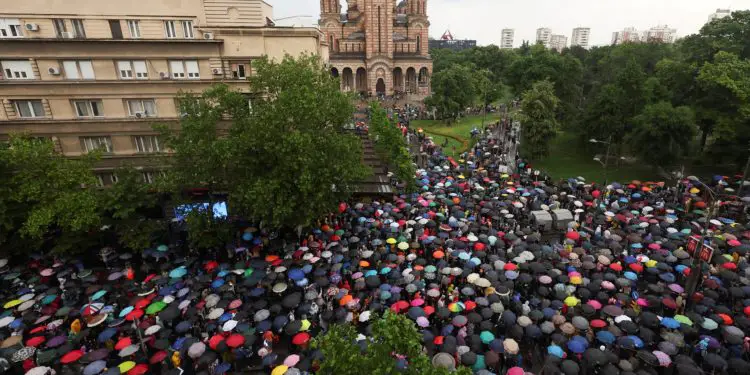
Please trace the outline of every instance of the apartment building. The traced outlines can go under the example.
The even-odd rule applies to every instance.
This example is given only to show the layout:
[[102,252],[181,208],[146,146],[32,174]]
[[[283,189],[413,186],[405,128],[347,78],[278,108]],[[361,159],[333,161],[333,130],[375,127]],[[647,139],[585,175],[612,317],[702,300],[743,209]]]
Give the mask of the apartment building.
[[512,49],[514,44],[514,36],[515,30],[513,29],[503,29],[501,35],[501,43],[500,48],[505,49]]
[[671,28],[667,25],[659,25],[649,29],[643,33],[642,38],[642,42],[654,42],[669,43],[673,43],[676,37],[677,30],[675,28]]
[[579,27],[573,29],[571,41],[571,46],[579,46],[587,49],[589,46],[590,28]]
[[148,166],[151,154],[165,150],[153,127],[153,123],[178,124],[180,113],[176,98],[180,92],[199,92],[220,81],[236,89],[251,92],[246,79],[253,73],[253,61],[264,55],[277,59],[289,54],[314,53],[327,60],[327,46],[317,28],[275,27],[272,20],[272,7],[261,0],[150,0],[146,2],[126,2],[110,0],[85,0],[57,1],[29,0],[4,4],[0,11],[0,139],[14,133],[28,133],[36,137],[50,138],[58,150],[67,156],[76,157],[96,149],[103,150],[104,156],[97,168],[101,184],[108,184],[117,179],[111,171],[125,162],[144,167],[144,179],[150,180],[159,166]]
[[567,36],[559,34],[553,34],[550,39],[549,48],[557,51],[560,52],[567,47],[567,40],[568,40]]
[[716,12],[715,12],[710,15],[709,14],[708,21],[706,22],[710,22],[716,19],[719,19],[727,17],[731,17],[731,10],[729,9],[717,9]]
[[612,37],[612,45],[618,45],[623,43],[632,42],[639,42],[641,39],[641,35],[639,31],[633,27],[627,27],[620,31],[613,32]]
[[536,41],[537,43],[541,43],[547,48],[551,47],[550,46],[552,34],[552,30],[549,28],[538,28],[536,31]]

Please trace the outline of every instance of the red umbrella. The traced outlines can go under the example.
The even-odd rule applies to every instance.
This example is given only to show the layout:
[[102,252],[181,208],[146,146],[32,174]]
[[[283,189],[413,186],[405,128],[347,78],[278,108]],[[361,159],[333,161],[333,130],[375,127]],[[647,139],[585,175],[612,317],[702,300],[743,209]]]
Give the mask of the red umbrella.
[[735,270],[737,269],[737,265],[734,263],[731,262],[727,262],[723,264],[722,267],[729,270]]
[[144,315],[144,311],[139,309],[135,310],[134,310],[127,314],[125,318],[129,321],[133,321],[137,319],[139,319]]
[[216,350],[217,346],[223,341],[224,341],[224,337],[218,334],[213,336],[209,339],[209,347],[212,349]]
[[618,263],[613,263],[609,265],[609,268],[613,270],[619,272],[623,270],[622,265],[621,265]]
[[235,348],[240,346],[244,344],[245,340],[244,336],[243,336],[239,334],[232,334],[226,341],[227,346],[231,348]]
[[208,261],[204,266],[205,270],[208,272],[213,272],[211,271],[217,267],[218,267],[218,263],[215,261]]
[[147,298],[143,298],[136,302],[134,306],[134,309],[143,309],[147,307],[147,306],[151,304],[151,300],[150,300]]
[[423,309],[426,315],[428,316],[434,313],[435,312],[435,308],[433,306],[429,306],[429,305],[423,308]]
[[300,346],[303,345],[309,342],[310,338],[310,335],[306,332],[302,332],[295,335],[292,340],[292,344]]
[[603,328],[607,326],[607,323],[603,320],[599,319],[595,319],[590,322],[590,326],[594,328]]
[[506,263],[503,268],[507,271],[512,271],[517,269],[519,267],[515,264],[511,263]]
[[32,338],[31,338],[26,341],[26,346],[35,347],[37,347],[46,341],[45,337],[43,336],[37,336]]
[[570,231],[565,234],[566,238],[576,241],[579,239],[580,239],[580,234],[576,231]]
[[151,274],[147,276],[143,281],[143,283],[146,283],[150,281],[156,277],[156,274]]
[[59,361],[63,364],[67,364],[72,363],[77,361],[83,356],[83,352],[80,350],[75,350],[65,354]]
[[120,339],[115,345],[114,349],[119,351],[120,350],[124,349],[124,348],[129,346],[132,345],[132,341],[130,337],[127,337]]
[[477,304],[473,301],[469,300],[464,302],[465,310],[468,311],[474,310],[477,306]]
[[629,268],[633,271],[639,273],[643,271],[643,267],[641,264],[635,263],[633,263],[629,265]]
[[166,351],[162,350],[157,352],[150,358],[149,363],[151,364],[155,364],[161,362],[167,358],[168,354]]
[[142,375],[148,372],[149,369],[147,364],[139,364],[127,372],[127,375]]

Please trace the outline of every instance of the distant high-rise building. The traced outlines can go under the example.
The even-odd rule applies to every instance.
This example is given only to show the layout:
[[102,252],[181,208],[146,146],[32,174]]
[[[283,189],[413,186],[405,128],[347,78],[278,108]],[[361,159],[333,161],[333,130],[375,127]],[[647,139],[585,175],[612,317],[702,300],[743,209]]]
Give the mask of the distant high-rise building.
[[660,25],[651,28],[643,33],[642,38],[642,42],[655,42],[670,43],[674,42],[677,30],[673,28],[670,28],[666,25]]
[[616,45],[628,42],[640,42],[640,33],[633,27],[627,27],[620,31],[613,32],[612,40],[612,44]]
[[549,48],[551,40],[552,32],[550,28],[539,28],[536,32],[536,41],[537,43],[541,42],[545,47]]
[[501,39],[501,43],[500,48],[507,49],[513,48],[514,40],[514,29],[504,29],[502,30]]
[[567,40],[568,40],[567,36],[563,35],[555,34],[556,35],[551,35],[549,46],[550,49],[558,50],[556,51],[560,52],[565,48],[567,47]]
[[713,21],[713,20],[727,17],[731,17],[731,13],[730,9],[717,9],[715,13],[713,13],[709,16],[708,21],[709,22]]
[[571,41],[571,46],[579,46],[584,48],[588,48],[589,44],[590,28],[578,27],[580,28],[574,28],[573,31]]

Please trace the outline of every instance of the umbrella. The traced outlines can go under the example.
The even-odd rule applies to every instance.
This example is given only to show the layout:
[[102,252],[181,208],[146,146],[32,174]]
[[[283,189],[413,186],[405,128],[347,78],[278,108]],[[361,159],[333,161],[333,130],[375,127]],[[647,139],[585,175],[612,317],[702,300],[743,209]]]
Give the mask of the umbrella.
[[102,360],[98,360],[88,364],[84,369],[83,371],[83,375],[95,375],[101,373],[106,367],[106,361]]
[[21,362],[26,360],[27,359],[32,357],[36,351],[36,349],[37,348],[28,346],[20,349],[15,352],[11,357],[11,361],[14,362]]

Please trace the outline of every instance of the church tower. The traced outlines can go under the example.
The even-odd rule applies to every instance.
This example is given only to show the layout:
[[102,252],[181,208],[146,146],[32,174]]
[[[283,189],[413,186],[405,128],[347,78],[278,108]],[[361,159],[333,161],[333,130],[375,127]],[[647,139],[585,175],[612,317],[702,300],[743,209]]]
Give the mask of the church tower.
[[378,56],[382,56],[389,59],[393,58],[393,45],[392,34],[394,11],[393,0],[361,0],[364,4],[365,23],[366,47],[366,57],[370,58]]
[[328,15],[336,14],[336,15],[340,14],[340,5],[338,0],[320,0],[321,16]]

